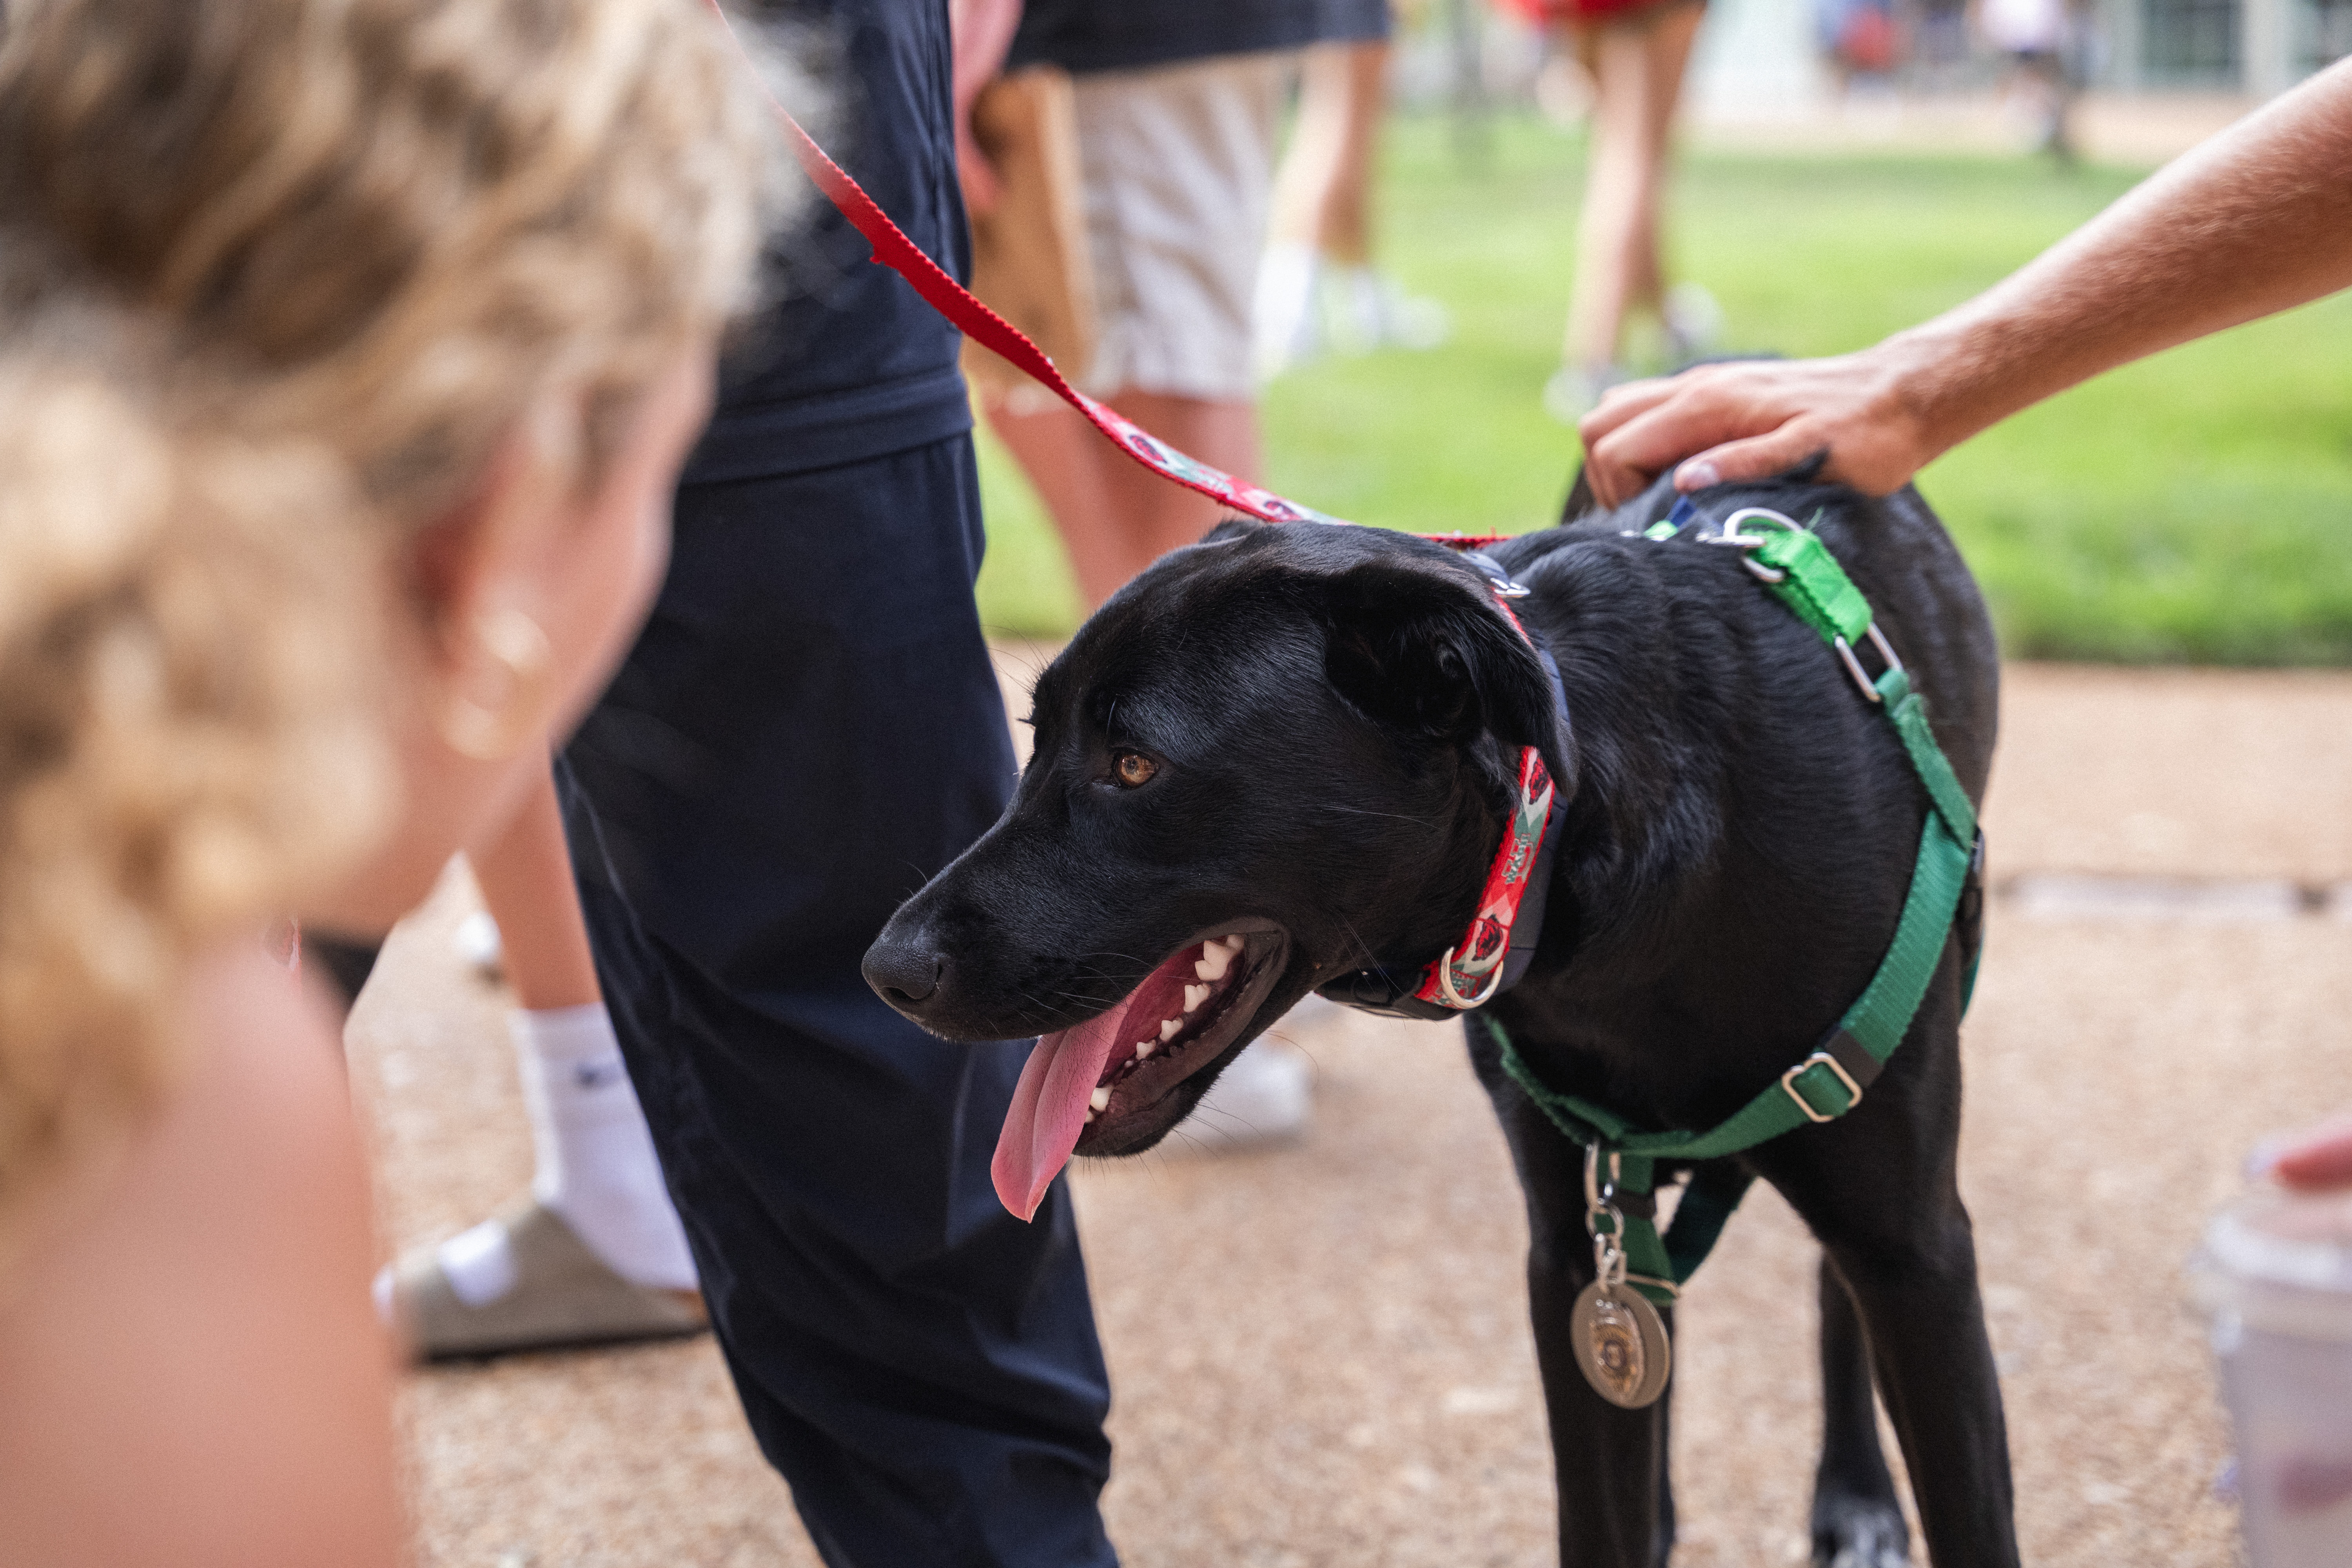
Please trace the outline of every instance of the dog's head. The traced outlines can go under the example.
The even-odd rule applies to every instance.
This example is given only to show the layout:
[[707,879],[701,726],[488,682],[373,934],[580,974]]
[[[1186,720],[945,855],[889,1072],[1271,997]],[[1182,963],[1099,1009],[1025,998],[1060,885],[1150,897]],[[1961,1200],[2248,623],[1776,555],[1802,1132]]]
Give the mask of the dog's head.
[[1470,914],[1511,802],[1519,747],[1537,744],[1566,782],[1549,683],[1539,659],[1505,618],[1479,572],[1439,546],[1375,529],[1231,522],[1153,566],[1106,605],[1040,677],[1034,692],[1034,752],[1003,820],[898,911],[866,957],[865,975],[889,1004],[938,1035],[976,1041],[1039,1033],[997,1152],[996,1185],[1010,1208],[1028,1215],[1070,1153],[1130,1153],[1151,1146],[1187,1113],[1225,1062],[1317,984],[1367,964],[1417,969],[1456,938]]

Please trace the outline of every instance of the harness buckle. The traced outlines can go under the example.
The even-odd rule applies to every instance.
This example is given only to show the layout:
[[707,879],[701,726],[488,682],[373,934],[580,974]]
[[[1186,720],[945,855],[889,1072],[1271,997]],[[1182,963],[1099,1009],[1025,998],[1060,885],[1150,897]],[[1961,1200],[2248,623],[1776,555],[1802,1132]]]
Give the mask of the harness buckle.
[[[1883,700],[1878,689],[1864,670],[1851,645],[1842,637],[1832,637],[1832,645],[1850,675],[1868,701],[1877,705]],[[1866,634],[1881,656],[1888,670],[1901,672],[1906,668],[1873,619],[1866,627]]]
[[[1864,1099],[1864,1088],[1837,1058],[1825,1050],[1818,1050],[1780,1076],[1780,1084],[1810,1121],[1818,1124],[1830,1122],[1857,1107]],[[1848,1103],[1841,1110],[1826,1113],[1818,1110],[1797,1084],[1800,1078],[1817,1066],[1827,1068],[1849,1094]]]

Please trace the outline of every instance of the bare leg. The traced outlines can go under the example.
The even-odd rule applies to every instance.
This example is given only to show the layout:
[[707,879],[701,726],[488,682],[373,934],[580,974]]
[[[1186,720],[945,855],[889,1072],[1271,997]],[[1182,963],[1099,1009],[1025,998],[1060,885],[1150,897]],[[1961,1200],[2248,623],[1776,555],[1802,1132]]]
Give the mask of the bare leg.
[[1595,81],[1592,149],[1563,355],[1568,365],[1596,374],[1612,365],[1620,351],[1625,317],[1634,308],[1658,309],[1664,294],[1658,236],[1660,195],[1681,80],[1704,10],[1689,5],[1674,6],[1643,25],[1594,28],[1577,41]]
[[[1209,400],[1129,389],[1114,393],[1109,400],[1123,415],[1182,450],[1251,483],[1259,481],[1262,466],[1255,404],[1245,400]],[[1128,522],[1139,556],[1135,572],[1172,549],[1196,542],[1226,514],[1217,501],[1169,481],[1110,448],[1107,443],[1098,443],[1107,459],[1115,507]]]
[[505,970],[520,1007],[532,1012],[594,1005],[603,1001],[572,880],[572,873],[552,779],[543,778],[498,839],[469,857],[483,900],[499,928]]
[[1385,100],[1389,43],[1378,41],[1318,46],[1306,54],[1297,124],[1276,182],[1270,235],[1275,241],[1307,244],[1338,264],[1359,267],[1370,261],[1370,180]]
[[[1222,516],[1217,502],[1163,479],[1115,447],[1074,410],[1060,405],[1019,414],[998,403],[986,410],[992,428],[1026,471],[1062,537],[1089,609],[1097,606],[1167,550],[1197,542]],[[1124,389],[1106,399],[1122,414],[1175,447],[1255,483],[1261,465],[1255,404],[1215,401]]]
[[1045,407],[1015,413],[1005,400],[995,399],[983,405],[991,428],[1024,470],[1063,542],[1087,609],[1098,605],[1140,567],[1134,562],[1108,487],[1106,459],[1126,462],[1077,411],[1057,402]]

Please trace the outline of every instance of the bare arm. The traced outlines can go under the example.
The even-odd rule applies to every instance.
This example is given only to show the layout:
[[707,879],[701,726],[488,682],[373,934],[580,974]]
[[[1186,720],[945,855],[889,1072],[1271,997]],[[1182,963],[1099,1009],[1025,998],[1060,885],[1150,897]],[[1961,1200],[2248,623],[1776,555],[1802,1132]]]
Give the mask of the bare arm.
[[1772,474],[1826,449],[1829,476],[1882,495],[1899,487],[1933,458],[2008,416],[2095,375],[2141,357],[2352,286],[2352,60],[2331,68],[2170,164],[2026,267],[1967,304],[1862,352],[1832,359],[1708,367],[1616,390],[1581,423],[1594,493],[1613,505],[1677,462],[1679,489]]
[[975,214],[985,214],[994,206],[998,191],[993,171],[981,152],[971,132],[971,110],[981,89],[999,73],[1023,14],[1023,0],[950,0],[953,47],[952,89],[959,173],[967,207]]
[[184,1080],[140,1130],[103,1190],[61,1203],[52,1228],[0,1284],[0,1562],[55,1566],[171,1563],[177,1568],[393,1568],[402,1556],[391,1404],[392,1349],[368,1302],[373,1252],[369,1190],[336,1039],[320,1009],[262,953],[258,940],[235,945],[203,965],[184,998],[191,1036]]

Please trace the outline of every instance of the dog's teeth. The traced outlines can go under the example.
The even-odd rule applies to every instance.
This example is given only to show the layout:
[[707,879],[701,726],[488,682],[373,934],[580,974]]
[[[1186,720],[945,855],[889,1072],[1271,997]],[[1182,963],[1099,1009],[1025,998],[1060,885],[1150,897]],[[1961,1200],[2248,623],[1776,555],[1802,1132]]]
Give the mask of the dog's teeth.
[[1207,999],[1213,989],[1210,984],[1189,984],[1184,987],[1185,1011],[1189,1013],[1197,1010]]
[[1091,1110],[1095,1112],[1099,1112],[1108,1109],[1111,1095],[1110,1089],[1107,1086],[1098,1086],[1093,1090],[1090,1100]]
[[1230,934],[1223,939],[1223,944],[1230,955],[1238,956],[1244,949],[1244,938],[1238,934]]
[[1083,1121],[1087,1123],[1092,1123],[1096,1119],[1096,1111],[1091,1108],[1085,1113]]
[[1203,944],[1202,957],[1194,963],[1196,975],[1201,981],[1213,983],[1222,980],[1228,971],[1233,956],[1219,942],[1212,942]]
[[1164,1021],[1160,1027],[1159,1038],[1162,1044],[1170,1040],[1182,1028],[1181,1018],[1171,1018]]
[[1154,1039],[1148,1039],[1135,1043],[1134,1050],[1135,1058],[1139,1060],[1150,1057],[1157,1047],[1159,1042]]

